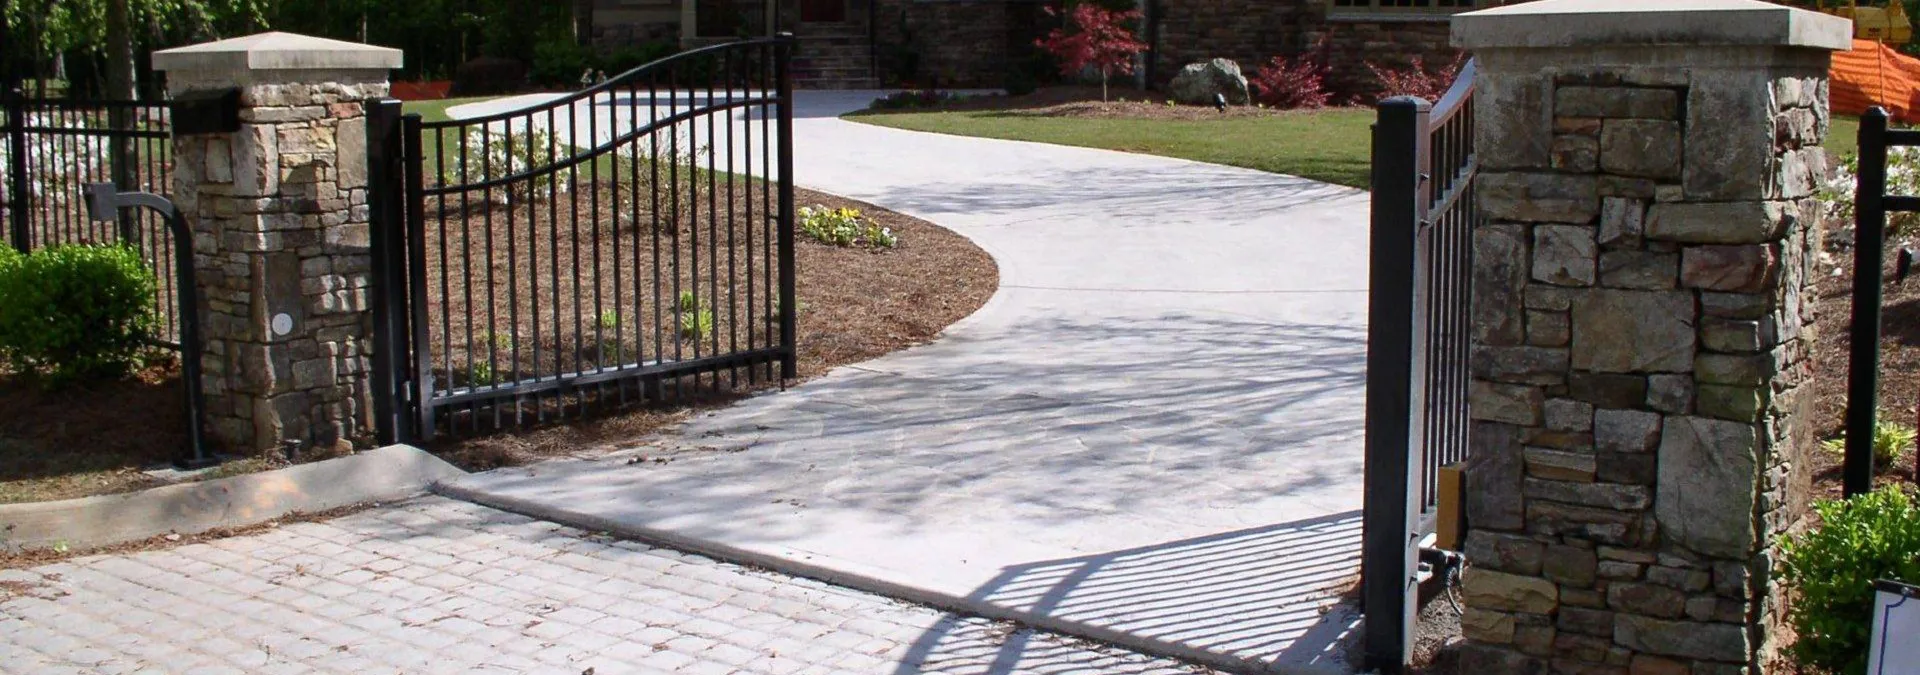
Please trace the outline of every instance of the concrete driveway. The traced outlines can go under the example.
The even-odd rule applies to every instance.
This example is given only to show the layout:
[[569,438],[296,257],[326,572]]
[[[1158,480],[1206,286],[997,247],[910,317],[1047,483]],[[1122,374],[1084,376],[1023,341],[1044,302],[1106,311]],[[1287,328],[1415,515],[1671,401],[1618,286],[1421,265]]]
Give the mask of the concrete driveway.
[[[1368,214],[1365,193],[1288,176],[1133,154],[900,131],[837,119],[872,99],[874,92],[801,93],[795,130],[797,184],[915,215],[968,236],[999,261],[1002,287],[990,302],[935,343],[842,369],[813,382],[697,418],[644,454],[673,460],[628,464],[626,456],[551,463],[469,477],[445,489],[457,497],[585,527],[643,535],[681,547],[929,603],[1245,670],[1341,671],[1358,610],[1335,600],[1357,581],[1360,526]],[[526,100],[456,108],[455,115],[476,115]]]

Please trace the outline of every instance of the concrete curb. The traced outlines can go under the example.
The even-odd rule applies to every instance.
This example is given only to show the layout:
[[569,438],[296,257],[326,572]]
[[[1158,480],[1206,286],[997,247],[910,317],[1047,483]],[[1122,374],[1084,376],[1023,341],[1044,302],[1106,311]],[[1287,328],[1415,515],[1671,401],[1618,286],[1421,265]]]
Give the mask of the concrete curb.
[[310,513],[368,502],[397,500],[422,494],[434,483],[466,474],[461,470],[415,447],[395,445],[334,459],[254,474],[152,488],[139,492],[48,502],[0,505],[0,546],[10,550],[45,548],[63,544],[78,549],[139,540],[168,533],[190,534],[221,528],[252,525],[299,512]]
[[787,555],[753,550],[648,527],[623,524],[610,519],[440,481],[430,488],[436,494],[545,521],[591,531],[608,533],[654,545],[710,557],[723,562],[766,569],[783,574],[812,579],[954,613],[1015,622],[1051,632],[1097,641],[1157,656],[1171,657],[1234,673],[1317,675],[1348,672],[1342,669],[1327,669],[1262,663],[1072,620],[1000,606],[983,600],[906,585],[848,569],[830,567],[806,561],[807,554],[795,551]]

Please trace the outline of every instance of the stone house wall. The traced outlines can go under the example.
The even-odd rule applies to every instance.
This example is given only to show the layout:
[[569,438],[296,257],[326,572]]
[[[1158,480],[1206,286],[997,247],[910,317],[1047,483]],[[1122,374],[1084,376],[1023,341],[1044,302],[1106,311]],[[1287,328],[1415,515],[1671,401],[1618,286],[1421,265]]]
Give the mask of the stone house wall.
[[891,83],[898,59],[895,50],[911,50],[919,55],[917,85],[951,87],[1003,87],[1015,72],[1031,71],[1037,50],[1033,45],[1056,20],[1045,14],[1042,0],[953,0],[933,3],[920,0],[876,0],[875,17],[883,82]]
[[[1295,56],[1326,41],[1329,86],[1338,92],[1366,96],[1374,92],[1374,78],[1366,63],[1404,67],[1417,55],[1430,65],[1449,62],[1459,53],[1449,46],[1446,17],[1385,17],[1371,20],[1364,15],[1341,16],[1328,0],[1150,0],[1152,25],[1146,38],[1152,46],[1153,86],[1163,86],[1186,64],[1221,57],[1233,59],[1249,72],[1276,55]],[[1042,10],[1052,0],[873,0],[878,54],[886,83],[893,84],[888,71],[897,71],[900,49],[917,52],[920,72],[913,84],[959,87],[1002,87],[1012,79],[1056,76],[1038,63],[1033,43],[1059,22]],[[658,0],[599,0],[594,16],[593,43],[603,47],[629,45],[679,38],[679,5]],[[858,10],[849,19],[864,21]]]

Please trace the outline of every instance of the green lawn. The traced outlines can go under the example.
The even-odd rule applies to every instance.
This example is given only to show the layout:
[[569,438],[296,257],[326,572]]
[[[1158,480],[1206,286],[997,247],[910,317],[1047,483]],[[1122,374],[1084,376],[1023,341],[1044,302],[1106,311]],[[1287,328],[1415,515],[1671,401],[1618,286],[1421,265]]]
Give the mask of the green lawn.
[[448,120],[447,109],[459,105],[489,100],[497,97],[470,97],[420,101],[411,101],[403,103],[403,110],[405,114],[419,114],[424,122],[435,122]]
[[[420,101],[410,101],[403,104],[403,114],[419,114],[424,122],[435,122],[446,121],[450,119],[447,113],[448,108],[464,104],[489,100],[497,97],[470,97]],[[436,158],[425,170],[431,175],[438,175],[442,161],[446,155],[440,148],[438,137],[432,133],[422,133],[422,151],[424,156]]]
[[1857,146],[1857,139],[1859,124],[1858,118],[1852,117],[1845,117],[1836,115],[1831,118],[1830,131],[1824,142],[1824,146],[1836,155],[1845,156],[1854,154]]
[[1267,116],[1195,121],[1046,117],[996,111],[895,113],[855,113],[848,116],[850,120],[903,129],[1098,148],[1176,157],[1292,175],[1365,189],[1369,182],[1370,127],[1375,113],[1367,109],[1334,109]]

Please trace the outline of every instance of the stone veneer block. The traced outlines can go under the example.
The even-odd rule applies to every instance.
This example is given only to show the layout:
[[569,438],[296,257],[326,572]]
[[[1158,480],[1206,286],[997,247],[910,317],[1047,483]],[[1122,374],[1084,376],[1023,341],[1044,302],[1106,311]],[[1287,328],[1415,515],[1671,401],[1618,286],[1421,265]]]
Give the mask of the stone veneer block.
[[1573,350],[1571,362],[1574,369],[1606,372],[1685,372],[1693,369],[1695,337],[1694,299],[1686,293],[1618,290],[1607,289],[1584,294],[1575,300],[1572,307]]
[[1750,554],[1755,539],[1752,518],[1757,497],[1757,428],[1752,424],[1707,418],[1678,416],[1667,418],[1659,449],[1658,489],[1655,506],[1663,534],[1674,543],[1700,554],[1740,559]]

